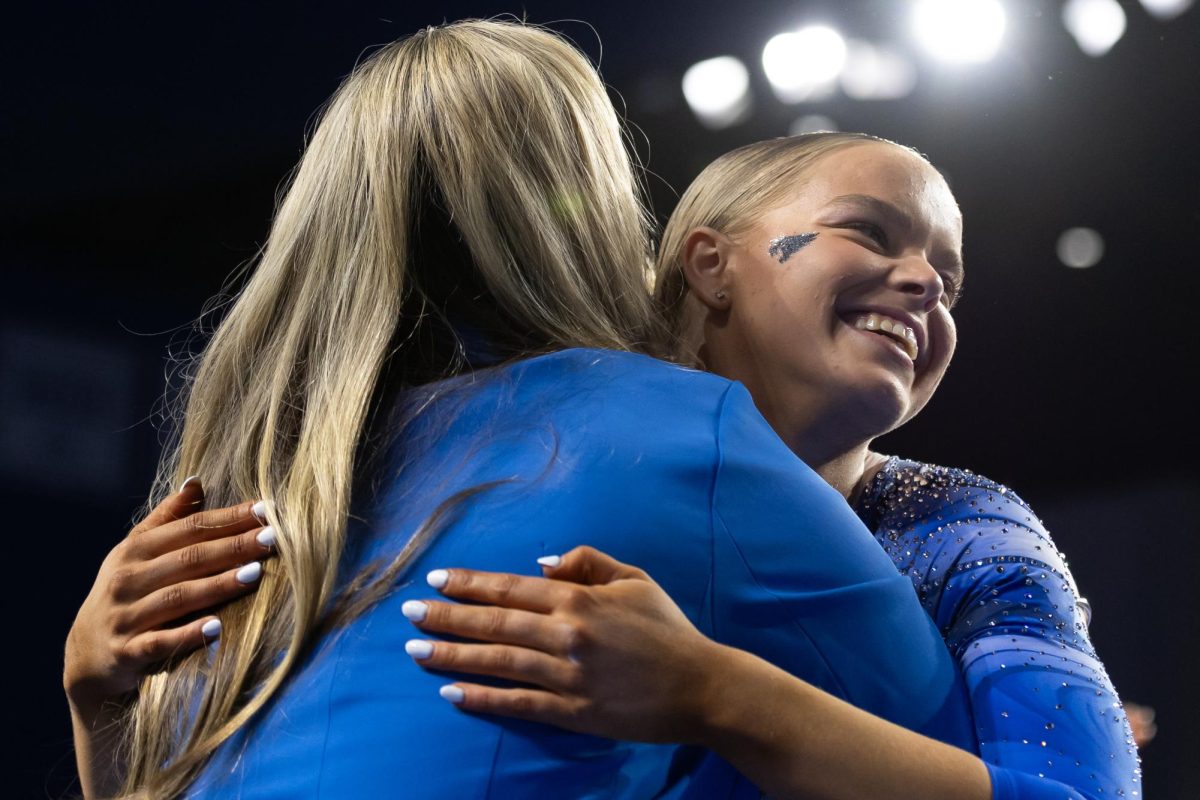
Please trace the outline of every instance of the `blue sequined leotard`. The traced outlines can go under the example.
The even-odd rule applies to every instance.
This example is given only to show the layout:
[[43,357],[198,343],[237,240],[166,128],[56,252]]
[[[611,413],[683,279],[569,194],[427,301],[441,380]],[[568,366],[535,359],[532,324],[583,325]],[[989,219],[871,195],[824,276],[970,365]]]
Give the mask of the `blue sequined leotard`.
[[1141,774],[1129,724],[1111,682],[1088,639],[1089,606],[1081,598],[1064,559],[1029,506],[1007,488],[971,472],[906,461],[892,457],[867,486],[855,509],[902,573],[909,576],[924,607],[938,627],[966,677],[982,758],[989,768],[996,800],[1141,797]]

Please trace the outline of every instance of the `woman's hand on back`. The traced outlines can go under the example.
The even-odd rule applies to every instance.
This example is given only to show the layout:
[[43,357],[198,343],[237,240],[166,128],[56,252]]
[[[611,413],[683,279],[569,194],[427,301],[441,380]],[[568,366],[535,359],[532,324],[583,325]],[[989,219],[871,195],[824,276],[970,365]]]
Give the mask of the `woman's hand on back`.
[[275,532],[256,517],[253,503],[202,512],[203,490],[198,480],[191,479],[173,496],[166,498],[109,553],[67,636],[64,669],[64,688],[75,711],[86,717],[96,716],[103,704],[135,689],[140,679],[164,660],[190,652],[219,636],[220,623],[210,610],[257,587],[261,572],[261,560],[271,552]]
[[660,742],[700,742],[708,704],[707,696],[722,678],[720,666],[725,648],[701,635],[673,601],[647,574],[586,546],[572,550],[542,578],[456,569],[431,571],[428,583],[447,597],[485,605],[408,601],[403,606],[404,615],[425,632],[465,637],[487,644],[412,640],[405,649],[426,669],[493,676],[528,684],[532,687],[500,688],[459,681],[442,689],[443,696],[464,710],[515,717],[600,736]]

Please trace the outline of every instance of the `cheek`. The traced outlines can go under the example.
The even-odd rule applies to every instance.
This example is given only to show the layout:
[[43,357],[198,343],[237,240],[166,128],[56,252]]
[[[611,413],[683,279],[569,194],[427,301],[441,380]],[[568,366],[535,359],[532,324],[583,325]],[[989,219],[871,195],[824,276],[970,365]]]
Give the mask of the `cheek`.
[[949,365],[957,345],[957,330],[953,319],[948,310],[939,308],[929,319],[929,340],[934,349],[927,368],[929,375],[939,381]]

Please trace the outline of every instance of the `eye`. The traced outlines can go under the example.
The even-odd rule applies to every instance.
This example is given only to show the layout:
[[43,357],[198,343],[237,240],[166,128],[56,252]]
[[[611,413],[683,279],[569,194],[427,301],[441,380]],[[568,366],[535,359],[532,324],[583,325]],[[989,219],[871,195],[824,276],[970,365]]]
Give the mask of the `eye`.
[[952,308],[960,301],[962,294],[962,284],[961,279],[954,275],[948,274],[942,274],[943,290],[942,301],[948,308]]
[[888,247],[888,238],[886,233],[881,226],[874,223],[865,222],[853,222],[849,223],[844,226],[862,233],[883,248]]

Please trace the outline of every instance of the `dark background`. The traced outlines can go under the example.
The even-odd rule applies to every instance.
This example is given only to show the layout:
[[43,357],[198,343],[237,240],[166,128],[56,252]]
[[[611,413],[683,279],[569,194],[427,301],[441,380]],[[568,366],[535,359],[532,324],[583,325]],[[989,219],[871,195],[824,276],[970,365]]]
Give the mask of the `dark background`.
[[[1007,0],[1008,30],[998,57],[980,66],[948,67],[923,58],[909,33],[902,0],[858,2],[535,2],[423,3],[329,5],[69,5],[7,14],[0,131],[4,159],[2,317],[0,321],[0,492],[8,524],[7,653],[12,666],[7,714],[14,739],[4,797],[64,796],[74,788],[68,717],[60,686],[62,640],[104,554],[123,535],[148,488],[161,434],[155,428],[170,351],[178,353],[203,305],[265,239],[278,185],[298,157],[311,115],[368,48],[448,19],[512,12],[566,32],[596,60],[634,130],[660,220],[702,165],[736,145],[785,133],[801,113],[827,113],[844,130],[864,130],[917,146],[948,174],[966,216],[967,293],[957,312],[960,350],[941,391],[921,417],[883,443],[888,451],[979,471],[1015,487],[1045,518],[1095,609],[1092,635],[1123,696],[1158,708],[1159,738],[1144,753],[1146,795],[1152,798],[1200,797],[1196,681],[1188,647],[1196,639],[1197,473],[1192,447],[1200,229],[1200,7],[1169,21],[1154,20],[1136,3],[1124,3],[1129,29],[1106,57],[1085,57],[1062,27],[1059,2]],[[842,96],[797,108],[774,100],[760,68],[760,48],[773,34],[812,22],[833,23],[843,34],[896,44],[918,61],[918,88],[903,100],[860,102]],[[751,68],[755,107],[748,120],[718,133],[699,126],[681,97],[679,78],[696,60],[737,55]],[[1054,254],[1058,234],[1073,226],[1093,227],[1105,237],[1106,254],[1092,269],[1067,269]]]

